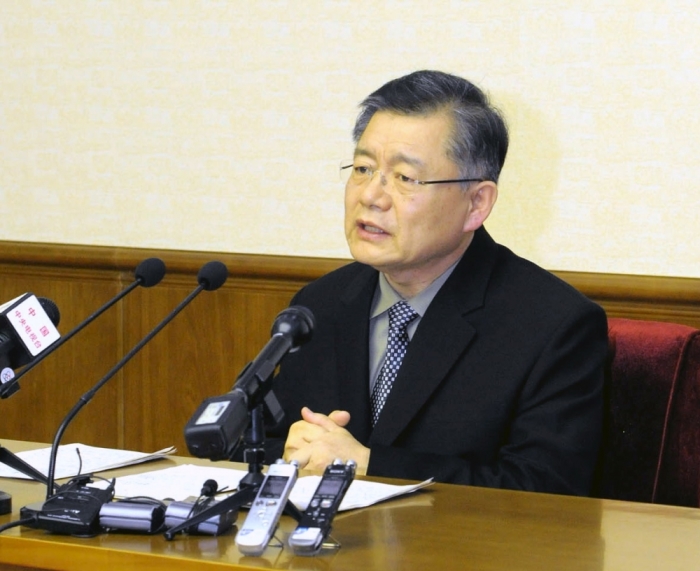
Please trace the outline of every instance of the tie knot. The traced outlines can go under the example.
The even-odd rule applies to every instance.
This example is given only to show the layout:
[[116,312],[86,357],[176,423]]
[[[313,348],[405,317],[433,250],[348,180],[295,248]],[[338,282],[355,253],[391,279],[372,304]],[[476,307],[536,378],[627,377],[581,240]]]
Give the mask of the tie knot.
[[418,316],[417,312],[407,303],[404,301],[399,301],[389,309],[389,323],[390,329],[397,329],[404,328]]

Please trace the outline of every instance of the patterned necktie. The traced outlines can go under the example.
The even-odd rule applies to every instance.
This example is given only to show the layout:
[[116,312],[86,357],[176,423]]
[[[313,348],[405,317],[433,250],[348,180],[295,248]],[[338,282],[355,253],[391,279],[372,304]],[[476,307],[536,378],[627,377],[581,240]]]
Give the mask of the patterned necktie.
[[403,300],[393,305],[389,310],[389,329],[386,356],[376,382],[371,396],[372,422],[374,426],[385,403],[406,352],[409,340],[406,327],[419,315]]

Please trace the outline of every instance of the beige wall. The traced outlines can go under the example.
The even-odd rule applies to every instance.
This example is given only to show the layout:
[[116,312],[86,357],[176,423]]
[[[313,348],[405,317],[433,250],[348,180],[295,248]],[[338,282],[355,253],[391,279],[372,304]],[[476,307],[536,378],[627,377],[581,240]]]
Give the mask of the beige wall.
[[463,75],[484,87],[506,114],[512,131],[512,146],[503,175],[499,202],[487,226],[498,240],[549,269],[700,277],[699,203],[700,83],[700,6],[697,2],[652,0],[567,2],[543,0],[379,2],[375,1],[3,0],[0,4],[0,239],[12,240],[333,257],[348,257],[342,232],[342,190],[335,171],[340,160],[351,153],[350,130],[361,98],[390,78],[420,68],[437,68]]

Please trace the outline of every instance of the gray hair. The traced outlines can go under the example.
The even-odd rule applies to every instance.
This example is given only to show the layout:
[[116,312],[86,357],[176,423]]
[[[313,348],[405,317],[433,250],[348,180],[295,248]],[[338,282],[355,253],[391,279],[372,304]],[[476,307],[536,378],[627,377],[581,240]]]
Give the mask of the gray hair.
[[438,71],[422,70],[390,81],[364,99],[353,130],[353,138],[356,144],[364,132],[373,115],[378,111],[386,111],[406,115],[430,115],[444,110],[452,114],[454,121],[454,132],[446,150],[448,157],[456,163],[465,178],[481,178],[497,182],[506,157],[508,145],[508,131],[501,113],[491,105],[485,93],[471,82],[457,76]]

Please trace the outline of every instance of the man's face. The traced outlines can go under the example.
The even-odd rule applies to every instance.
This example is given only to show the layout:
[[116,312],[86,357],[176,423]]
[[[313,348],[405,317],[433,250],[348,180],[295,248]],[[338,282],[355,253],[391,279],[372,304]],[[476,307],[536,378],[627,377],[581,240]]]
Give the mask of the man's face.
[[345,232],[352,256],[357,260],[372,266],[386,275],[392,285],[400,291],[408,286],[416,293],[426,287],[458,259],[469,245],[474,231],[486,217],[473,216],[476,185],[465,191],[460,184],[415,185],[415,191],[407,193],[399,190],[393,172],[418,180],[461,179],[458,167],[447,157],[446,150],[452,128],[451,117],[444,112],[425,116],[408,116],[382,111],[374,114],[355,149],[354,164],[379,171],[364,186],[347,182],[345,196]]

